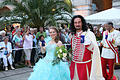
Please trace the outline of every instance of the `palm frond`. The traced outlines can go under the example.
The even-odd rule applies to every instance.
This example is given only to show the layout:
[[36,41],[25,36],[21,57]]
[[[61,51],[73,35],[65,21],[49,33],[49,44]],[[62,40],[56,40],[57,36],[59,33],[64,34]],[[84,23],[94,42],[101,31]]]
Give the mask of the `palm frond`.
[[[46,26],[46,22],[47,24],[48,25],[56,25],[57,21],[57,20],[61,19],[61,20],[65,20],[67,23],[68,18],[64,18],[66,17],[62,15],[67,15],[71,17],[72,9],[72,5],[67,4],[64,0],[63,1],[55,0],[23,0],[20,2],[15,1],[17,0],[6,0],[6,1],[2,3],[5,5],[13,5],[17,8],[14,9],[14,11],[12,11],[11,16],[17,15],[21,17],[24,20],[20,20],[22,21],[21,23],[25,24],[27,22],[31,21],[31,23],[32,23],[37,27],[42,27]],[[59,19],[56,17],[59,16],[60,16]],[[25,17],[26,16],[28,17]]]

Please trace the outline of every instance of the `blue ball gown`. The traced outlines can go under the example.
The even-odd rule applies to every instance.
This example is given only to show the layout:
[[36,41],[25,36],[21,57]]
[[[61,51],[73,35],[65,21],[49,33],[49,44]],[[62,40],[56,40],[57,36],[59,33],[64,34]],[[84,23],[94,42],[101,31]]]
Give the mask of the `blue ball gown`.
[[52,62],[54,58],[54,53],[57,46],[56,44],[49,44],[48,42],[48,45],[46,47],[47,54],[46,54],[45,58],[39,60],[35,65],[33,69],[33,71],[30,76],[28,80],[71,80],[70,77],[70,72],[68,62],[64,62],[60,61],[60,63],[53,66],[52,63]]

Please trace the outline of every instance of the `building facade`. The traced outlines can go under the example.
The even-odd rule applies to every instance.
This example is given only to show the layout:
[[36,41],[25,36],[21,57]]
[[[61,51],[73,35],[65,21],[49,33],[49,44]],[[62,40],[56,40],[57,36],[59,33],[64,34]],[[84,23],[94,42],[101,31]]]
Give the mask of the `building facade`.
[[80,14],[84,16],[90,15],[91,13],[92,8],[91,10],[91,8],[92,0],[72,0],[72,3],[75,8],[74,10],[73,8],[73,15],[77,15]]
[[119,4],[118,1],[120,2],[120,1],[120,0],[76,0],[72,0],[72,3],[75,7],[75,9],[73,9],[73,15],[78,15],[79,14],[84,16],[84,17],[89,15],[92,14],[96,13],[97,12],[102,11],[107,9],[112,8],[113,4],[116,8],[116,5],[120,6],[120,3]]
[[112,6],[114,8],[119,8],[120,10],[120,0],[113,0],[112,3],[113,3]]

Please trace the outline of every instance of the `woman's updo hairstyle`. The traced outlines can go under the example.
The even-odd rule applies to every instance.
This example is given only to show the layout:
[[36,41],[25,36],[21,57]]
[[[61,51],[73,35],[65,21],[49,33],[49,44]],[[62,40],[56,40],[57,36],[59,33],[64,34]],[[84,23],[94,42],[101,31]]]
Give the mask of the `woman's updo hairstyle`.
[[53,29],[56,31],[57,35],[55,38],[55,41],[57,44],[60,39],[59,38],[59,32],[56,27],[53,27],[53,26],[49,28],[50,29],[48,30]]

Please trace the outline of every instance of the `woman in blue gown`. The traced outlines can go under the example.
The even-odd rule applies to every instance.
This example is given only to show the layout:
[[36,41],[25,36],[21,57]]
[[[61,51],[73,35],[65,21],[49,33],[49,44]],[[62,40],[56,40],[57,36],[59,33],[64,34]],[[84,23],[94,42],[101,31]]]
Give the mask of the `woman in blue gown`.
[[38,61],[33,69],[33,71],[30,76],[28,80],[70,80],[70,74],[68,62],[64,62],[60,61],[60,63],[53,66],[52,63],[53,60],[55,56],[54,57],[55,50],[57,46],[62,46],[62,42],[60,40],[59,42],[58,32],[56,28],[50,28],[49,33],[50,31],[50,35],[52,39],[53,40],[51,40],[47,43],[45,47],[43,47],[46,51],[47,53],[45,57],[46,58],[41,59]]

